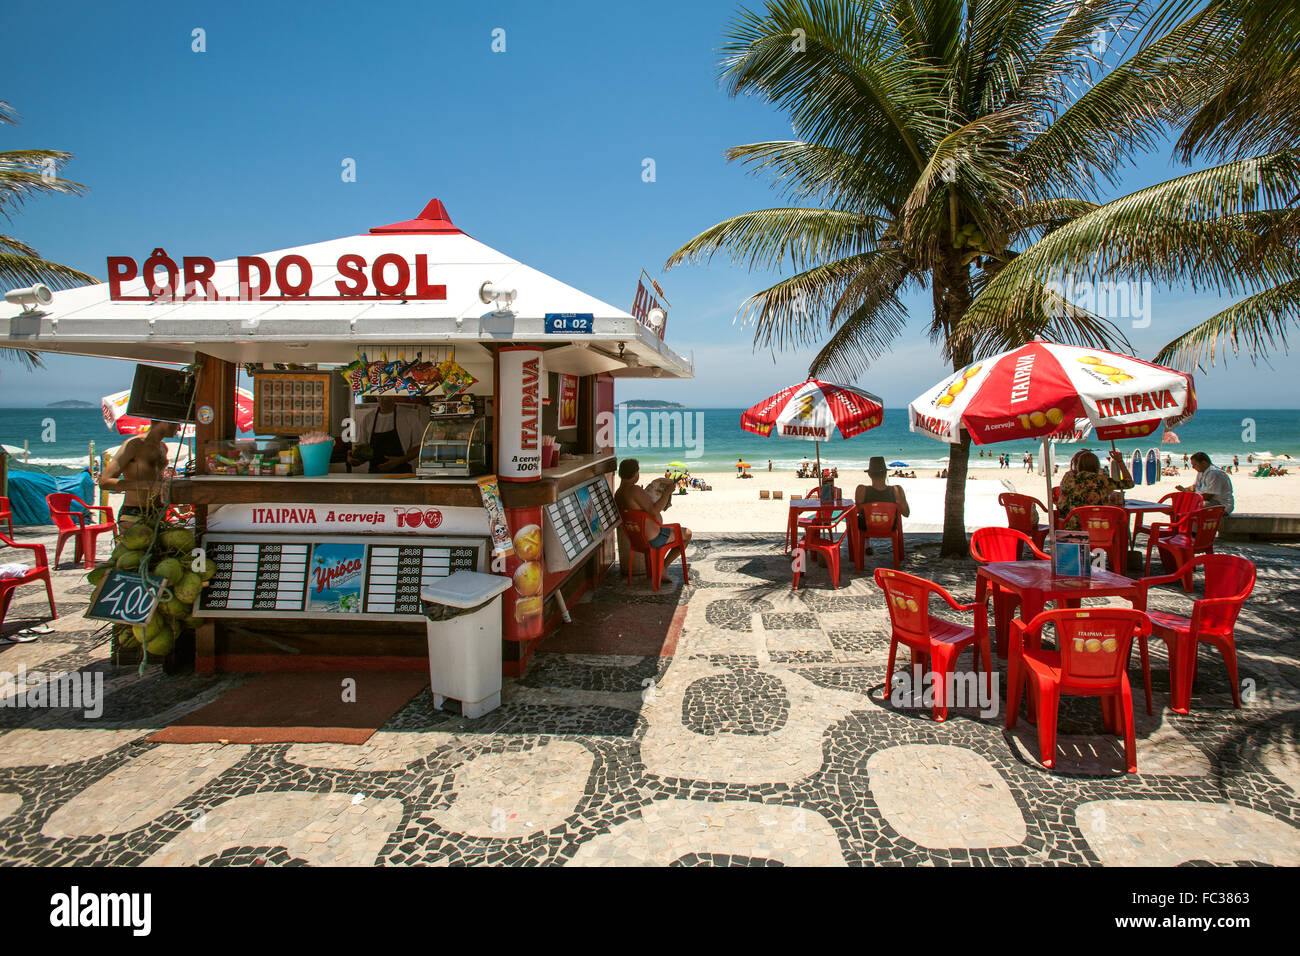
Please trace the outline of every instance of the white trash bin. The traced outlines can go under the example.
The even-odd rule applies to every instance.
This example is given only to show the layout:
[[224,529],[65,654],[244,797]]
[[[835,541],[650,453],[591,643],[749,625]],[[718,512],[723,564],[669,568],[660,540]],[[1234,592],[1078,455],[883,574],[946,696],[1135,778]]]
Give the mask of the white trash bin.
[[447,697],[461,702],[463,716],[472,718],[481,716],[499,707],[502,682],[502,659],[501,594],[511,586],[511,578],[473,571],[459,570],[422,588],[421,596],[426,617],[431,689],[435,706],[441,708]]

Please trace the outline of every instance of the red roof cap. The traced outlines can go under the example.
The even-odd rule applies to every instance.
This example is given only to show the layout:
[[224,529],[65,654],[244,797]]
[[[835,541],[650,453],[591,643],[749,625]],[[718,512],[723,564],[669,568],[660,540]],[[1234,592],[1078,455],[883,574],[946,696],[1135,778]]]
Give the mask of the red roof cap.
[[368,231],[373,234],[397,233],[448,234],[462,233],[451,221],[443,203],[439,199],[433,198],[415,219],[374,227]]

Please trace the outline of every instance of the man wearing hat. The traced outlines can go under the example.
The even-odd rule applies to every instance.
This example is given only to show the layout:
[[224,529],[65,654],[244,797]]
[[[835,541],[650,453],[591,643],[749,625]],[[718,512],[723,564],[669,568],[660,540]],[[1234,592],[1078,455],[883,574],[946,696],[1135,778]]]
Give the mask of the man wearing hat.
[[[880,502],[897,504],[899,519],[911,515],[903,487],[886,483],[887,471],[884,458],[880,456],[872,456],[869,461],[867,472],[870,481],[870,485],[858,485],[855,495],[855,503],[859,506],[869,503]],[[865,514],[859,512],[858,517],[859,529],[866,530]],[[873,553],[869,547],[866,553]]]

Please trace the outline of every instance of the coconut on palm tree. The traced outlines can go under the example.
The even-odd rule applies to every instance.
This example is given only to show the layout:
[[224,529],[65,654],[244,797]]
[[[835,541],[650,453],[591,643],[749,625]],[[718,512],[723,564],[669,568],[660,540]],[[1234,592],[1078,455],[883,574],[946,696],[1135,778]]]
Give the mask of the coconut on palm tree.
[[[48,193],[83,193],[84,185],[58,177],[57,171],[73,157],[70,153],[47,149],[19,149],[0,152],[0,214],[10,221],[15,210],[31,197]],[[57,289],[97,282],[94,277],[73,268],[42,258],[34,248],[15,237],[0,232],[0,284],[7,289],[42,283]],[[40,366],[39,357],[32,351],[0,347],[0,357],[17,359],[30,367]],[[0,100],[0,126],[17,124],[17,114],[8,103]]]
[[[1039,336],[1068,344],[1127,349],[1125,336],[1113,323],[1054,294],[1048,280],[1019,274],[1013,288],[1037,307],[1018,309],[1013,320],[961,325],[973,301],[1023,254],[1059,227],[1095,210],[1100,189],[1113,183],[1132,152],[1157,146],[1169,127],[1204,101],[1220,67],[1203,67],[1206,33],[1179,22],[1156,43],[1109,67],[1102,61],[1118,36],[1148,15],[1147,4],[1130,0],[929,0],[768,0],[759,13],[743,11],[727,32],[721,75],[730,95],[755,95],[788,114],[799,140],[735,146],[727,156],[774,177],[793,205],[742,214],[708,228],[671,255],[667,266],[708,259],[720,251],[755,268],[790,267],[795,273],[749,298],[741,313],[754,327],[756,347],[820,346],[808,373],[852,378],[889,351],[904,331],[907,314],[899,296],[910,289],[928,289],[933,302],[928,337],[956,371],[978,355],[1008,350]],[[970,438],[951,446],[942,550],[945,555],[965,555],[964,496]]]

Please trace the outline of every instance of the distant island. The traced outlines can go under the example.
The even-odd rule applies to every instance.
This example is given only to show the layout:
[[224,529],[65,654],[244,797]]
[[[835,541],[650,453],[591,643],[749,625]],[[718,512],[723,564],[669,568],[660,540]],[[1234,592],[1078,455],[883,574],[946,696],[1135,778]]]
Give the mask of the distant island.
[[670,408],[677,409],[686,408],[686,406],[675,402],[652,400],[628,400],[616,403],[620,405],[635,408]]
[[69,399],[57,402],[50,403],[44,407],[51,408],[64,408],[89,409],[98,407],[95,403],[85,401]]

